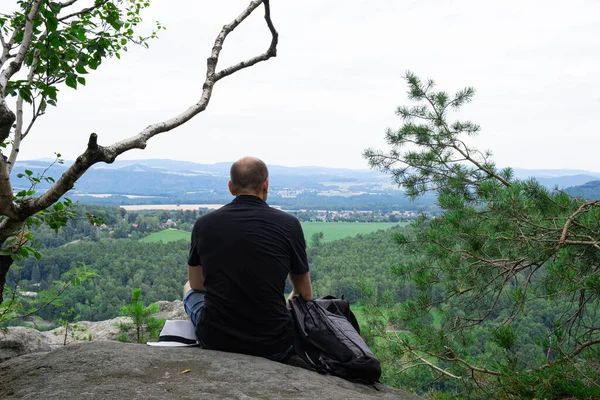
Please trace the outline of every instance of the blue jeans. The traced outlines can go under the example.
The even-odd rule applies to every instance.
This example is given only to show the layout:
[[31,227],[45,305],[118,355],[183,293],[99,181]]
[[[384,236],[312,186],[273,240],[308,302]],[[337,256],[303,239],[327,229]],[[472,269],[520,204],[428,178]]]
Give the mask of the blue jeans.
[[[205,304],[205,291],[197,291],[192,289],[187,292],[183,298],[184,308],[186,312],[189,316],[192,323],[197,327],[202,310]],[[290,346],[288,349],[282,352],[266,356],[263,357],[273,361],[284,362],[288,360],[293,354],[293,346]],[[198,337],[198,340],[202,348],[209,349],[211,348],[205,345]]]

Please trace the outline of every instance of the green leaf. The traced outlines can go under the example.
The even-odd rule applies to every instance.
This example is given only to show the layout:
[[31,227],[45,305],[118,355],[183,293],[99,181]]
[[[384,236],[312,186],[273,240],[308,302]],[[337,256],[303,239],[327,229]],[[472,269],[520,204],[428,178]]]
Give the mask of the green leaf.
[[76,71],[80,74],[87,74],[88,72],[82,64],[77,64],[75,68]]
[[57,98],[57,89],[54,87],[50,86],[47,86],[43,89],[43,93],[51,99],[54,100],[58,99]]
[[66,79],[65,83],[66,83],[67,86],[72,88],[75,89],[77,88],[77,83],[76,76],[74,75],[69,75]]
[[20,87],[18,90],[19,95],[23,98],[23,100],[27,102],[27,103],[31,103],[32,101],[32,97],[31,88],[28,86],[22,86],[24,87]]
[[77,80],[79,84],[84,85],[86,84],[86,79],[83,77],[78,77]]
[[55,31],[58,27],[58,20],[54,17],[46,19],[46,22],[48,30],[49,31]]

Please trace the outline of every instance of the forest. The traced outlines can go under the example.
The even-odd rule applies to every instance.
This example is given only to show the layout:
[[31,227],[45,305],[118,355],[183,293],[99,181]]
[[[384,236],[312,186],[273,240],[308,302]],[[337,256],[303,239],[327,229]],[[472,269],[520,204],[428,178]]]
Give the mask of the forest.
[[[105,320],[118,316],[122,306],[128,303],[132,290],[140,287],[145,305],[158,301],[180,299],[182,282],[186,279],[186,260],[190,240],[146,242],[142,239],[155,232],[169,232],[164,223],[171,221],[186,229],[203,211],[125,212],[124,208],[77,205],[77,214],[84,217],[72,219],[67,226],[55,233],[42,225],[35,231],[42,259],[27,258],[9,273],[9,285],[25,292],[40,292],[59,288],[59,283],[73,269],[85,267],[96,275],[78,286],[69,287],[62,295],[60,301],[39,310],[34,320],[40,329],[51,329],[59,318],[87,320]],[[393,228],[327,242],[323,234],[315,233],[308,242],[308,253],[315,296],[334,295],[348,299],[360,315],[363,334],[383,364],[385,383],[423,394],[432,392],[448,393],[460,390],[454,379],[439,379],[431,369],[402,369],[397,339],[408,340],[413,325],[399,317],[398,312],[408,300],[418,295],[418,283],[404,279],[393,273],[400,265],[415,261],[416,254],[402,250],[394,240],[415,233],[414,226],[397,226]],[[555,322],[555,316],[568,310],[568,302],[538,299],[529,303],[526,312],[514,319],[514,341],[510,348],[520,368],[528,368],[544,358],[548,349],[545,337]],[[502,354],[497,327],[510,311],[506,309],[493,314],[472,332],[464,345],[469,354],[469,361],[499,366]],[[429,313],[420,317],[421,322],[427,321],[433,329],[441,329],[444,316],[443,307],[432,307]],[[89,223],[88,214],[101,215],[102,223],[95,226]],[[431,290],[443,293],[443,283],[439,283]],[[21,301],[34,303],[34,298],[22,297]],[[468,305],[459,312],[467,315],[470,311]],[[131,225],[136,226],[141,230],[130,232]],[[13,319],[10,324],[24,323]]]
[[[65,292],[60,306],[51,305],[40,310],[36,315],[47,321],[55,321],[67,309],[74,308],[73,316],[78,315],[80,319],[97,321],[114,318],[134,288],[141,288],[145,302],[180,299],[181,287],[187,276],[186,264],[190,233],[194,220],[209,210],[147,211],[127,211],[117,207],[77,205],[74,217],[61,230],[55,231],[45,225],[34,228],[33,233],[42,256],[39,260],[34,257],[25,259],[8,273],[8,287],[17,288],[22,292],[37,292],[49,289],[73,268],[87,268],[100,275],[80,286],[72,288]],[[316,295],[343,294],[355,303],[361,296],[355,282],[363,281],[367,284],[377,283],[377,291],[391,290],[395,285],[386,274],[388,267],[401,261],[391,242],[391,232],[403,229],[399,226],[390,231],[377,229],[395,225],[391,223],[314,223],[318,228],[308,225],[308,253]],[[372,234],[359,233],[353,238],[330,241],[324,234],[342,238],[345,232],[379,230]],[[96,225],[90,224],[89,215],[99,215]],[[155,237],[167,238],[168,242],[151,239]],[[316,229],[322,230],[311,234]]]

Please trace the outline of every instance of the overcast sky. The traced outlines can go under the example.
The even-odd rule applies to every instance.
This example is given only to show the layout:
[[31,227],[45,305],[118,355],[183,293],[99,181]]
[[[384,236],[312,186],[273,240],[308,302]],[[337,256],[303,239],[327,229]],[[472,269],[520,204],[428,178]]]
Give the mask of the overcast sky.
[[[600,0],[541,1],[419,0],[344,0],[272,0],[272,19],[280,34],[278,56],[217,83],[207,110],[180,128],[152,139],[146,150],[126,153],[121,159],[164,158],[207,163],[234,160],[252,154],[270,163],[289,166],[312,165],[367,169],[361,154],[366,147],[385,148],[384,129],[401,125],[394,113],[397,105],[408,104],[403,76],[407,69],[438,82],[438,88],[452,92],[469,85],[478,90],[473,103],[467,105],[461,116],[483,126],[476,143],[480,148],[491,150],[498,165],[528,168],[572,168],[600,171],[597,154],[600,148]],[[217,33],[246,7],[248,0],[152,0],[152,6],[144,15],[145,22],[161,21],[167,28],[148,50],[132,49],[119,60],[109,60],[87,78],[88,85],[76,91],[64,87],[59,94],[59,109],[51,109],[23,144],[20,160],[53,156],[55,150],[72,160],[84,150],[90,132],[98,132],[100,143],[106,145],[137,133],[149,124],[174,116],[199,99],[206,66],[205,62]],[[224,67],[265,50],[271,40],[260,10],[228,37],[219,66]]]

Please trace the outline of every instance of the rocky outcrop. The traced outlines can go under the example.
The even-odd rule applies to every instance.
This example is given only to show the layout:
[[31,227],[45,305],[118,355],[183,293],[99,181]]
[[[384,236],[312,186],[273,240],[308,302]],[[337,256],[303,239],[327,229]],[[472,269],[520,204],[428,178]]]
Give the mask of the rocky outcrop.
[[49,345],[49,341],[44,332],[40,332],[34,329],[21,327],[11,327],[4,333],[0,332],[0,363],[21,355],[29,353],[47,352],[51,350],[51,346]]
[[[132,322],[128,317],[120,317],[109,320],[95,322],[81,321],[72,325],[66,333],[64,326],[44,333],[35,329],[20,327],[10,327],[4,332],[0,331],[0,363],[17,356],[32,353],[43,352],[53,350],[67,344],[91,341],[114,341],[119,331],[118,324]],[[159,311],[156,317],[173,320],[179,320],[188,319],[181,301],[158,301]],[[131,341],[135,341],[132,335]]]
[[[129,322],[128,318],[120,317],[108,321],[92,322],[82,321],[74,331],[67,333],[67,346],[63,345],[65,339],[64,328],[44,332],[22,327],[11,327],[5,332],[0,331],[0,398],[39,399],[65,399],[78,398],[101,399],[176,399],[199,398],[222,399],[253,399],[276,398],[299,399],[417,399],[414,395],[378,384],[373,386],[352,383],[336,377],[324,375],[299,367],[305,365],[298,357],[287,365],[252,356],[191,348],[168,348],[116,342],[119,323]],[[172,320],[187,319],[181,301],[158,302],[160,311],[158,317]]]
[[180,399],[200,398],[215,399],[264,399],[268,398],[305,399],[416,399],[414,395],[378,384],[371,386],[349,382],[337,377],[322,375],[312,371],[251,356],[192,348],[169,348],[105,341],[94,341],[64,346],[48,353],[18,357],[0,364],[0,398],[39,399]]

